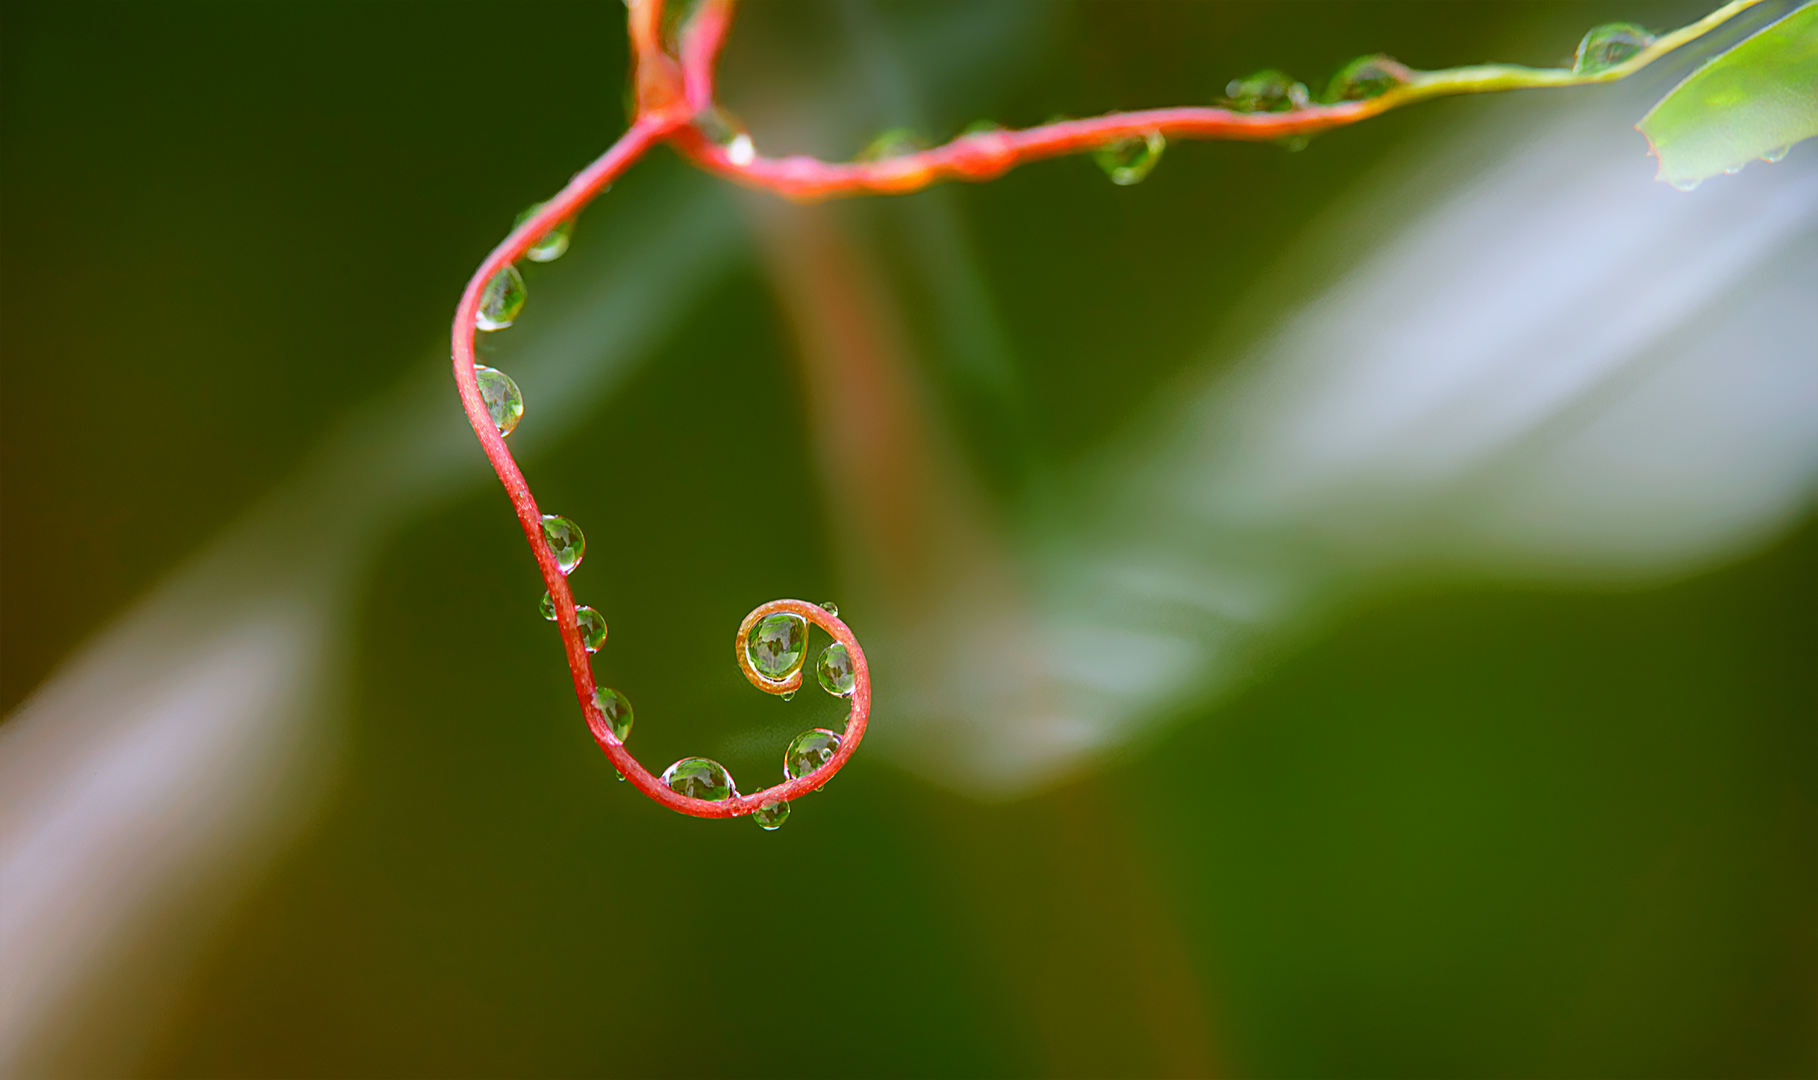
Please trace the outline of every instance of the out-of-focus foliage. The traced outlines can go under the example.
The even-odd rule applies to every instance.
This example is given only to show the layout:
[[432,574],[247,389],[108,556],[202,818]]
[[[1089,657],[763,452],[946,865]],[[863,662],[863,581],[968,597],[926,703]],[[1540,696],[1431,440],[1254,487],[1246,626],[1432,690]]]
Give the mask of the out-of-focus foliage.
[[1686,190],[1716,173],[1734,173],[1756,158],[1777,162],[1794,144],[1818,134],[1818,4],[1809,3],[1702,66],[1663,99],[1637,124],[1659,158],[1659,179]]

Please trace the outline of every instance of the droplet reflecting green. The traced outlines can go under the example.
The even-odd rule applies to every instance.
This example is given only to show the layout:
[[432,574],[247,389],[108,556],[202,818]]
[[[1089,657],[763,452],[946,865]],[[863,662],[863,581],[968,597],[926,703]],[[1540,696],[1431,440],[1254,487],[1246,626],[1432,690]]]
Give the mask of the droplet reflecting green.
[[784,691],[779,695],[781,699],[786,702],[791,701],[796,694],[797,690],[792,689]]
[[878,161],[914,153],[924,148],[925,143],[912,128],[901,127],[889,129],[879,134],[855,156],[854,161]]
[[1774,148],[1760,155],[1760,160],[1769,163],[1777,163],[1783,160],[1791,150],[1791,144]]
[[[568,218],[557,223],[525,252],[525,257],[539,263],[551,262],[563,255],[569,247],[574,219]],[[514,229],[528,220],[547,204],[540,201],[519,214],[514,222]]]
[[621,743],[626,739],[634,721],[633,709],[627,698],[617,690],[602,687],[594,690],[593,699],[595,706],[600,710],[611,733]]
[[750,164],[756,157],[755,146],[748,132],[740,121],[729,112],[715,105],[695,115],[693,122],[695,127],[710,141],[724,150],[728,159],[733,165],[742,166]]
[[494,331],[511,326],[522,310],[527,295],[523,279],[514,265],[507,265],[494,276],[483,289],[476,318],[476,328],[483,331]]
[[515,382],[501,371],[484,365],[476,364],[474,369],[481,397],[488,410],[491,420],[501,436],[507,436],[515,429],[523,413],[522,396]]
[[1232,81],[1226,87],[1226,104],[1235,111],[1250,113],[1261,112],[1283,112],[1307,107],[1311,103],[1307,87],[1279,70],[1266,69]]
[[1328,87],[1325,100],[1331,102],[1362,100],[1373,98],[1412,81],[1413,73],[1396,59],[1383,54],[1374,54],[1356,58],[1345,65],[1332,79]]
[[1167,143],[1160,132],[1150,132],[1143,136],[1125,139],[1102,147],[1094,152],[1094,159],[1116,185],[1127,186],[1141,182],[1155,168]]
[[661,776],[661,781],[674,792],[689,797],[711,801],[723,801],[736,795],[736,787],[728,771],[716,761],[704,758],[687,758],[676,762],[667,768]]
[[585,538],[579,527],[569,520],[558,515],[546,514],[542,516],[543,531],[561,572],[570,574],[581,562],[585,551]]
[[798,735],[790,744],[785,753],[784,772],[789,779],[796,779],[808,775],[832,760],[842,742],[841,736],[825,729],[812,729]]
[[802,666],[805,649],[806,622],[802,617],[791,614],[774,614],[759,621],[751,630],[747,638],[746,647],[749,660],[758,673],[771,680],[785,679]]
[[588,653],[596,653],[602,645],[607,635],[607,625],[600,613],[588,606],[581,606],[576,608],[577,621],[582,638],[584,647]]
[[765,803],[751,815],[754,821],[766,831],[774,831],[784,824],[790,813],[790,804],[786,801],[778,800]]
[[545,619],[551,621],[557,621],[558,615],[551,594],[547,590],[539,605],[539,610]]
[[1617,22],[1598,26],[1589,30],[1578,46],[1573,67],[1574,74],[1583,75],[1597,74],[1620,65],[1655,42],[1655,36],[1635,23]]
[[850,695],[855,687],[855,669],[847,649],[843,644],[835,643],[824,650],[817,663],[816,671],[819,682],[828,693],[842,697]]
[[994,121],[986,119],[971,121],[959,133],[960,137],[979,134],[986,134],[1005,131],[1004,126]]
[[831,601],[821,602],[819,606],[835,617],[839,617],[839,609],[836,603]]

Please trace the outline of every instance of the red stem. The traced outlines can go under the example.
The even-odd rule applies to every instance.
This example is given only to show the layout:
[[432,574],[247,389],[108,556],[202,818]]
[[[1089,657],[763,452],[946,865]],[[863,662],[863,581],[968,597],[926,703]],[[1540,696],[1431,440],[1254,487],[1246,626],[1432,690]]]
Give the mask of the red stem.
[[801,201],[867,194],[904,194],[946,180],[987,181],[1025,162],[1094,150],[1116,142],[1160,133],[1163,137],[1270,141],[1351,124],[1395,106],[1388,97],[1300,108],[1288,113],[1243,113],[1208,107],[1163,108],[1060,121],[1021,131],[997,130],[966,134],[936,148],[874,161],[830,163],[800,154],[778,159],[750,156],[741,144],[741,161],[699,129],[695,121],[714,108],[714,67],[730,26],[734,0],[703,0],[677,36],[675,56],[664,50],[661,0],[630,0],[629,33],[636,68],[637,116],[625,135],[491,252],[467,284],[454,318],[452,364],[464,409],[520,520],[553,602],[578,698],[594,737],[622,775],[647,796],[682,813],[708,818],[747,815],[768,802],[792,799],[824,785],[850,759],[867,729],[871,692],[865,654],[844,622],[816,605],[796,600],[773,600],[747,615],[734,641],[739,663],[749,681],[770,693],[793,691],[803,680],[799,669],[786,680],[768,680],[752,669],[745,651],[746,635],[759,618],[789,612],[821,627],[848,649],[856,678],[845,735],[835,757],[810,775],[723,801],[698,800],[675,793],[639,764],[612,734],[593,700],[594,683],[569,586],[544,535],[539,508],[481,397],[474,370],[474,337],[480,298],[488,283],[558,224],[571,218],[657,142],[667,142],[701,166],[742,184]]

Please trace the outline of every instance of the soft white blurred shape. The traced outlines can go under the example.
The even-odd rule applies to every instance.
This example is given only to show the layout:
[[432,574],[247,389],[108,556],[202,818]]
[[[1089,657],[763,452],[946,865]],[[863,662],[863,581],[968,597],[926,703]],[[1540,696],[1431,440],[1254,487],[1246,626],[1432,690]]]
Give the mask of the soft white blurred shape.
[[1020,621],[1001,607],[950,600],[948,655],[967,659],[879,695],[905,717],[878,740],[924,776],[980,796],[1013,797],[1081,770],[1191,705],[1226,693],[1339,600],[1416,572],[1472,573],[1512,580],[1636,581],[1682,573],[1746,552],[1807,511],[1818,483],[1818,156],[1800,154],[1680,193],[1656,182],[1619,99],[1569,113],[1545,112],[1529,97],[1465,135],[1398,164],[1300,239],[1253,307],[1272,312],[1286,294],[1290,317],[1248,343],[1225,336],[1200,376],[1175,386],[1128,440],[1098,460],[1069,520],[1077,526],[1035,557]]

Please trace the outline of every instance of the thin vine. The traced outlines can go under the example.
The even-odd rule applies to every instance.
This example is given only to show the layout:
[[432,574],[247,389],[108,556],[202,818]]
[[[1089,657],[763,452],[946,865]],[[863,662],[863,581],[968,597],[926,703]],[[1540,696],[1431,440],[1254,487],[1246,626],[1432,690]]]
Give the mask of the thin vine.
[[851,703],[844,732],[805,731],[786,756],[784,783],[741,795],[725,770],[707,759],[683,759],[658,776],[645,769],[625,747],[630,712],[616,692],[595,686],[589,658],[605,641],[606,623],[592,608],[577,608],[567,580],[585,545],[571,522],[542,513],[505,441],[522,409],[515,386],[502,374],[475,364],[475,333],[509,327],[524,299],[516,261],[554,258],[565,244],[567,223],[653,146],[664,142],[701,167],[744,185],[803,202],[857,195],[904,194],[946,181],[988,182],[1022,163],[1092,152],[1117,183],[1135,183],[1153,167],[1169,138],[1293,142],[1429,98],[1515,89],[1585,85],[1619,80],[1712,30],[1759,0],[1735,0],[1694,24],[1657,37],[1626,22],[1598,27],[1585,36],[1572,69],[1487,65],[1417,72],[1382,54],[1361,57],[1342,68],[1317,101],[1304,85],[1272,70],[1230,82],[1223,106],[1159,108],[1061,120],[1022,130],[978,126],[931,150],[883,145],[860,161],[828,162],[802,155],[764,158],[742,126],[714,98],[714,66],[731,24],[734,0],[702,0],[673,28],[665,23],[663,0],[629,0],[628,28],[635,69],[636,115],[625,134],[554,197],[528,213],[480,265],[463,292],[453,320],[452,367],[465,412],[520,521],[548,590],[544,611],[560,628],[577,698],[594,737],[620,774],[643,794],[683,814],[712,818],[754,815],[768,829],[782,824],[791,801],[822,786],[846,764],[861,743],[870,716],[871,686],[866,658],[851,630],[830,607],[790,599],[764,603],[745,617],[735,638],[735,658],[749,682],[770,694],[791,695],[802,685],[809,624],[833,637],[817,673],[824,687]]

